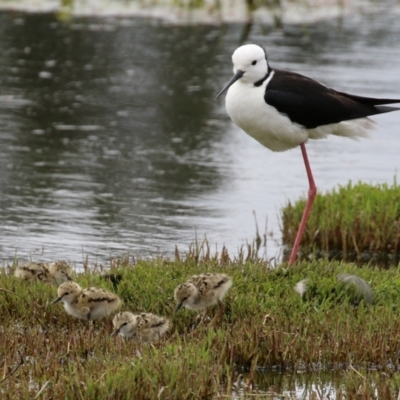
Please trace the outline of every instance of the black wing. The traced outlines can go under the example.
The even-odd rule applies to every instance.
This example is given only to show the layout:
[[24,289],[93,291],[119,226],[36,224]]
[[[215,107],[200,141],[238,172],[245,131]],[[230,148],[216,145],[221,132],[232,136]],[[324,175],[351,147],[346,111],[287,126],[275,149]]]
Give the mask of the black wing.
[[279,112],[287,115],[291,121],[310,129],[320,126],[358,118],[363,118],[372,115],[398,110],[400,108],[383,106],[385,104],[400,103],[400,99],[378,99],[358,96],[336,91],[325,86],[311,79],[296,73],[275,70],[274,76],[267,86],[265,94],[265,99],[266,103],[276,108]]

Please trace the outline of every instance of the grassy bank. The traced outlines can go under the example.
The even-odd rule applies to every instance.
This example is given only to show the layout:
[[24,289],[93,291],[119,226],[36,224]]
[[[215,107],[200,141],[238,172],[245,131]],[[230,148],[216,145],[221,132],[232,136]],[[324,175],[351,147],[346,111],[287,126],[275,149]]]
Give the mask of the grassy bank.
[[[97,323],[94,327],[66,315],[61,305],[49,303],[56,297],[56,288],[39,283],[32,284],[21,281],[4,271],[0,272],[0,325],[2,341],[0,352],[2,363],[0,392],[3,399],[25,398],[112,399],[156,399],[217,398],[217,394],[230,396],[241,371],[248,371],[247,379],[253,381],[255,372],[260,368],[293,371],[307,371],[329,369],[333,367],[343,369],[375,366],[388,372],[398,365],[400,350],[400,322],[397,316],[397,305],[400,300],[400,272],[397,267],[388,271],[366,268],[357,268],[350,264],[320,262],[297,265],[289,269],[281,268],[269,270],[264,263],[244,263],[210,261],[203,262],[191,258],[180,261],[155,260],[138,262],[135,266],[122,266],[112,271],[121,275],[122,279],[117,288],[94,272],[75,275],[75,280],[83,286],[100,286],[117,292],[124,301],[123,310],[151,312],[171,317],[173,325],[165,339],[155,344],[137,344],[110,337],[112,331],[111,318]],[[208,271],[229,273],[233,278],[234,283],[225,300],[227,307],[224,316],[213,330],[203,327],[192,329],[197,315],[189,310],[180,311],[174,318],[173,290],[190,275]],[[358,307],[354,307],[354,292],[339,284],[336,277],[339,272],[355,273],[370,283],[375,294],[372,306],[361,301]],[[310,279],[311,294],[302,299],[293,289],[296,283],[305,278]],[[360,378],[350,378],[355,382]]]
[[[318,194],[314,203],[301,244],[301,251],[303,258],[312,253],[321,256],[352,261],[360,261],[364,262],[372,260],[376,262],[391,264],[397,264],[400,259],[400,188],[395,179],[393,184],[370,185],[365,183],[348,184],[323,194]],[[293,203],[289,202],[282,210],[282,242],[292,248],[305,205],[305,198]]]

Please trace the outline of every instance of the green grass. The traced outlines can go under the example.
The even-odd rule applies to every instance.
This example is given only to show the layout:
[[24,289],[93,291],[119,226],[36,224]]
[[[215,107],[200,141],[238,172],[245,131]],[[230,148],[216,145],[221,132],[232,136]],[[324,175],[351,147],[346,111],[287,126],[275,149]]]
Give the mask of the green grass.
[[[363,183],[354,184],[350,182],[345,186],[340,186],[330,192],[316,196],[302,241],[301,248],[302,258],[312,254],[350,261],[358,260],[365,261],[371,260],[385,262],[398,263],[400,254],[400,188],[395,179],[392,185],[382,184],[375,186]],[[282,211],[282,234],[283,242],[287,247],[292,247],[305,205],[305,199],[302,199],[293,204],[289,201]]]
[[[122,279],[116,290],[125,303],[122,310],[151,312],[171,317],[172,327],[165,339],[158,343],[143,345],[110,338],[112,330],[111,318],[101,321],[91,328],[88,323],[67,316],[60,304],[49,304],[56,296],[56,288],[49,285],[20,281],[4,271],[0,273],[0,327],[2,336],[0,390],[4,399],[32,398],[42,389],[41,398],[94,399],[156,399],[159,393],[161,399],[214,398],[219,394],[230,395],[240,370],[247,370],[253,376],[257,368],[312,371],[316,368],[347,367],[351,364],[362,368],[378,364],[384,369],[390,362],[397,365],[400,348],[400,323],[396,306],[400,301],[400,270],[396,268],[386,271],[371,268],[358,268],[351,264],[319,262],[298,264],[290,268],[269,269],[264,262],[246,263],[210,259],[200,262],[197,256],[171,262],[167,260],[140,261],[134,265],[115,268],[111,272],[121,274]],[[227,273],[233,277],[234,284],[226,297],[226,313],[214,329],[203,327],[193,329],[197,314],[186,309],[174,315],[173,289],[191,275],[207,271]],[[370,305],[361,302],[357,308],[353,307],[354,293],[338,283],[336,277],[339,272],[355,273],[370,283],[374,292],[374,303]],[[95,273],[82,273],[74,277],[83,287],[93,285],[113,290],[113,285]],[[303,278],[310,278],[311,295],[302,299],[293,289],[294,285]]]

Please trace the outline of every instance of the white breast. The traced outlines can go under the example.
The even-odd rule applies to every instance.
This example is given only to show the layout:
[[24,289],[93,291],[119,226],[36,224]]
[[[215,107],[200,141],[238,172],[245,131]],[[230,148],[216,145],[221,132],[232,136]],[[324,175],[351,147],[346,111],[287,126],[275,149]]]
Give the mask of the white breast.
[[248,134],[259,142],[264,146],[274,151],[284,151],[295,147],[308,139],[308,134],[307,130],[297,124],[293,124],[287,116],[278,112],[275,108],[268,105],[264,100],[265,88],[268,83],[272,78],[274,73],[272,72],[269,78],[261,86],[257,87],[251,84],[243,83],[239,80],[232,85],[229,89],[226,98],[226,109],[233,122]]
[[82,310],[78,309],[70,304],[66,302],[64,302],[64,307],[67,313],[77,318],[82,319],[87,319],[87,314],[89,310],[85,310],[85,312],[82,312]]

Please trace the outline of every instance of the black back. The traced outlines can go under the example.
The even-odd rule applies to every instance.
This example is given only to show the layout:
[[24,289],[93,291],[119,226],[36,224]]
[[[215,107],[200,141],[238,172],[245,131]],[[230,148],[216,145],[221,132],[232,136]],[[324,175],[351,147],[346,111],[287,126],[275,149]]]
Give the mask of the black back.
[[400,108],[383,106],[385,104],[400,103],[400,99],[378,99],[353,95],[333,90],[311,79],[296,73],[278,70],[274,70],[275,74],[267,86],[264,98],[266,103],[276,108],[279,112],[287,115],[292,122],[299,124],[309,129],[315,128],[319,126],[355,119],[392,111],[399,110]]

